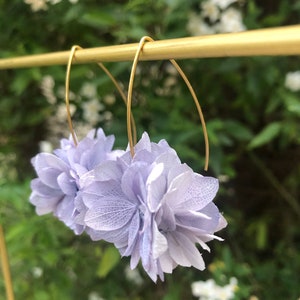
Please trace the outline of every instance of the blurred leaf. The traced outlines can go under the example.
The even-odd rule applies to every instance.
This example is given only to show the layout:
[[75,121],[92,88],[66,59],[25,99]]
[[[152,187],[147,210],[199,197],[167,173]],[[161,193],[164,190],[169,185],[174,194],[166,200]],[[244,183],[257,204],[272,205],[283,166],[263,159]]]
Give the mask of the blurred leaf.
[[261,146],[266,144],[274,139],[280,132],[282,125],[280,122],[273,122],[265,127],[261,132],[254,137],[248,145],[248,149],[253,149]]
[[102,278],[106,277],[111,270],[117,265],[120,260],[120,255],[117,249],[113,246],[108,246],[105,250],[101,258],[101,259],[100,263],[98,267],[97,274],[100,278]]
[[253,136],[251,130],[241,123],[237,121],[232,120],[228,120],[224,122],[224,126],[227,132],[233,137],[237,140],[242,141],[246,141],[250,140]]
[[300,116],[300,98],[293,94],[287,93],[284,95],[284,99],[287,110],[292,113],[298,116]]
[[106,28],[110,26],[115,25],[116,19],[110,13],[104,12],[97,10],[97,11],[85,13],[80,19],[80,22],[87,25],[98,28]]

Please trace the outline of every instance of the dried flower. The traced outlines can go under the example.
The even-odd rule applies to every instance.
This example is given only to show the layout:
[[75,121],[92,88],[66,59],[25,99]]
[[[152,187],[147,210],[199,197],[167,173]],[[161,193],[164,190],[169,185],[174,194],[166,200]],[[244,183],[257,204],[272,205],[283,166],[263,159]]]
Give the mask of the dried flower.
[[46,214],[51,212],[73,230],[76,234],[80,234],[84,231],[84,226],[75,223],[74,219],[78,213],[74,205],[75,198],[80,187],[79,182],[79,178],[83,175],[96,167],[100,163],[106,160],[115,158],[114,152],[111,152],[115,138],[111,136],[106,137],[102,129],[90,131],[86,137],[75,146],[71,138],[61,140],[61,149],[56,149],[53,154],[47,153],[41,153],[37,155],[32,159],[32,163],[36,171],[38,178],[32,180],[31,184],[32,192],[30,198],[30,202],[35,205],[37,214],[41,215]]
[[193,172],[187,165],[181,163],[174,149],[171,148],[165,140],[161,140],[158,144],[150,142],[149,137],[145,132],[135,148],[135,154],[132,158],[129,149],[115,160],[106,161],[96,167],[94,171],[88,174],[88,179],[83,176],[81,180],[82,189],[76,200],[76,206],[80,214],[76,217],[77,222],[86,226],[86,230],[93,240],[103,239],[114,244],[123,256],[131,256],[130,266],[133,270],[141,259],[144,268],[153,281],[156,281],[158,275],[163,281],[164,273],[170,273],[177,265],[188,266],[193,266],[203,271],[205,267],[202,257],[195,245],[198,242],[203,249],[209,250],[206,242],[215,238],[220,239],[214,235],[215,232],[226,226],[226,222],[212,201],[218,189],[218,180],[212,177],[206,177]]

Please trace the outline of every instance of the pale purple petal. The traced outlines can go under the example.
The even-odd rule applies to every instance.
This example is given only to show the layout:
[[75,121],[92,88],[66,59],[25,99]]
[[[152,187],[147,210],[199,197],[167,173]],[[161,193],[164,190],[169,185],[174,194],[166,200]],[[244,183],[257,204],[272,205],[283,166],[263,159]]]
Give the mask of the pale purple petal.
[[78,190],[74,179],[69,176],[65,173],[61,173],[57,178],[57,182],[61,190],[64,194],[69,195],[75,196]]
[[93,209],[87,210],[85,217],[85,223],[93,229],[97,230],[108,231],[118,229],[122,227],[127,224],[136,210],[136,206],[120,197],[107,197],[99,198],[97,202],[93,205]]

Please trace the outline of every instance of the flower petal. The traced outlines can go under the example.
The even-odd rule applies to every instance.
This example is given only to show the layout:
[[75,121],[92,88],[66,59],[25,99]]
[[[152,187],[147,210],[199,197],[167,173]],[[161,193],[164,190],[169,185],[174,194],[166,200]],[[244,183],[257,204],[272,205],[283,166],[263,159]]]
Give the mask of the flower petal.
[[217,179],[212,177],[205,177],[195,173],[195,175],[192,183],[189,187],[186,193],[184,198],[180,201],[176,203],[177,205],[176,209],[179,208],[198,211],[205,207],[209,203],[213,200],[219,188],[219,184]]
[[[136,210],[136,206],[123,198],[118,197],[111,195],[111,196],[98,197],[93,206],[86,212],[85,219],[86,224],[93,229],[97,230],[108,231],[118,229],[126,225],[132,217]],[[83,192],[83,200],[85,196]]]
[[57,182],[59,186],[63,193],[67,195],[71,195],[75,197],[76,194],[78,189],[75,180],[69,176],[65,173],[61,173],[57,178]]
[[160,232],[159,231],[155,222],[153,224],[153,239],[152,248],[153,258],[156,259],[164,253],[168,248],[168,243],[166,237]]

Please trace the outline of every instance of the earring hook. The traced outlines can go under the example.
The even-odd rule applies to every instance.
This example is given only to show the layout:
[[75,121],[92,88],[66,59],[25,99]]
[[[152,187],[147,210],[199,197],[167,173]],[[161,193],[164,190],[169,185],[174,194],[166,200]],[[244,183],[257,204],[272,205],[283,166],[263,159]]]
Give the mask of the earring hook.
[[76,147],[78,143],[77,140],[76,135],[74,131],[71,116],[70,105],[69,96],[70,76],[71,67],[74,56],[77,49],[83,49],[79,46],[77,45],[73,45],[71,49],[69,58],[66,71],[65,84],[65,101],[67,113],[67,119],[69,127],[70,132],[75,145]]
[[[84,49],[78,45],[74,45],[71,49],[69,58],[67,66],[65,82],[65,100],[67,112],[67,119],[69,127],[70,132],[75,146],[77,146],[78,142],[76,136],[73,126],[71,117],[70,104],[69,97],[70,75],[71,67],[73,59],[75,55],[76,50],[80,49]],[[113,83],[117,89],[121,96],[125,104],[126,106],[127,104],[127,99],[122,89],[114,77],[106,67],[100,62],[96,64],[106,73]],[[137,140],[136,127],[136,126],[132,113],[130,115],[130,120],[132,128],[133,134],[133,140],[135,144]]]
[[[146,41],[151,42],[155,41],[151,37],[145,36],[140,40],[133,62],[129,82],[127,100],[127,131],[131,155],[134,156],[134,143],[132,135],[132,130],[130,120],[131,113],[132,93],[135,74],[139,57],[144,45]],[[205,146],[205,163],[204,170],[207,171],[209,162],[209,143],[206,125],[204,117],[199,101],[193,88],[185,74],[181,68],[174,59],[169,60],[176,69],[186,84],[192,96],[198,112],[202,127],[203,131]]]

